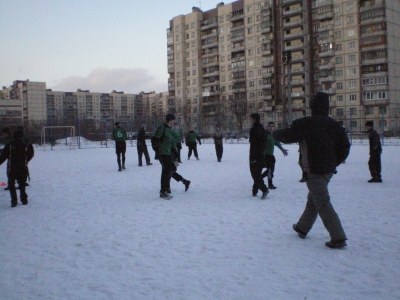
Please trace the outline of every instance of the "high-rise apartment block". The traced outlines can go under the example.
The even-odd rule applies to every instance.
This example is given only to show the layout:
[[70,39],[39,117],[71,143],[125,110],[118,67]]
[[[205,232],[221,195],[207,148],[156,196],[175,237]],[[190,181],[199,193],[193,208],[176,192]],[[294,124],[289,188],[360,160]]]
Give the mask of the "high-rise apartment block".
[[228,4],[220,3],[207,12],[193,6],[191,14],[175,16],[170,22],[167,32],[169,109],[189,122],[201,123],[203,130],[210,130],[217,124],[239,131],[247,130],[250,125],[248,118],[250,112],[260,112],[263,122],[274,121],[281,127],[295,119],[309,115],[309,100],[318,90],[330,94],[331,116],[337,120],[343,120],[346,126],[354,132],[364,131],[365,120],[373,120],[380,132],[397,133],[400,117],[400,0],[240,0]]

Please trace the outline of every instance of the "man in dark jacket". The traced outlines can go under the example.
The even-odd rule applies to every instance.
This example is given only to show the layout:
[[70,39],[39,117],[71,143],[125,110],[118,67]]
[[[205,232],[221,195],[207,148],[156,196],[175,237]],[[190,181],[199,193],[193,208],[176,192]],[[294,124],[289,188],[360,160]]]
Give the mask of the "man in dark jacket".
[[170,182],[171,178],[173,178],[177,181],[181,181],[185,186],[185,192],[187,191],[191,182],[188,180],[184,179],[181,175],[176,172],[177,168],[175,162],[177,155],[177,150],[176,141],[173,135],[172,131],[172,127],[175,122],[175,115],[168,113],[166,116],[166,121],[163,125],[159,126],[155,133],[155,137],[161,139],[161,143],[157,149],[156,158],[159,159],[162,166],[161,181],[160,196],[161,198],[170,199],[174,197],[171,195]]
[[186,137],[186,145],[187,145],[189,149],[188,152],[188,159],[189,161],[193,150],[194,155],[198,161],[199,159],[197,149],[197,140],[199,143],[199,145],[201,145],[201,141],[200,138],[193,128],[191,127]]
[[369,151],[370,157],[368,163],[369,168],[372,178],[367,182],[372,183],[382,183],[381,172],[381,158],[382,148],[380,138],[378,132],[374,128],[373,121],[367,121],[365,124],[369,139],[370,150]]
[[331,203],[328,188],[328,184],[339,165],[345,160],[349,153],[350,145],[348,138],[338,122],[329,117],[329,96],[325,93],[319,92],[310,100],[311,117],[307,117],[295,120],[290,128],[276,131],[273,134],[274,139],[281,142],[286,143],[305,142],[300,144],[301,148],[303,170],[307,171],[307,186],[309,190],[307,203],[304,211],[297,224],[293,224],[293,228],[301,238],[305,238],[319,215],[330,235],[332,241],[327,242],[326,246],[332,248],[341,248],[347,245],[346,242],[347,239],[339,218]]
[[213,134],[213,138],[215,146],[216,154],[218,163],[219,161],[220,163],[222,158],[223,152],[223,136],[222,129],[221,131],[219,125],[217,125]]
[[2,152],[0,156],[0,165],[8,159],[8,185],[10,193],[11,199],[11,206],[13,207],[17,206],[18,200],[15,184],[16,180],[19,186],[20,192],[20,200],[23,205],[28,205],[28,197],[25,190],[25,185],[27,178],[28,174],[27,167],[27,163],[31,160],[34,155],[33,147],[29,147],[23,140],[23,131],[17,130],[14,134],[14,138],[6,145]]
[[138,166],[142,167],[142,158],[143,154],[144,154],[146,161],[147,166],[152,165],[152,163],[150,163],[150,158],[147,147],[145,139],[146,131],[145,133],[146,127],[146,125],[142,123],[141,128],[138,133],[137,139],[137,143],[138,161],[139,162]]
[[265,166],[265,150],[266,146],[267,138],[266,132],[260,122],[260,116],[257,112],[250,115],[253,123],[252,129],[251,127],[249,136],[250,135],[249,139],[250,145],[250,153],[249,157],[250,171],[254,182],[252,189],[252,193],[254,197],[257,196],[258,190],[262,190],[262,194],[261,199],[265,200],[269,191],[263,180],[262,175],[262,170]]

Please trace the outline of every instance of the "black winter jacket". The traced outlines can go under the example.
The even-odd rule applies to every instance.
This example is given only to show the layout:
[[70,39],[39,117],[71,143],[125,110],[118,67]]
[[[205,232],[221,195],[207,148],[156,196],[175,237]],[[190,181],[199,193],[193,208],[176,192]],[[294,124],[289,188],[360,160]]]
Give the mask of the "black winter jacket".
[[250,161],[263,161],[265,158],[265,150],[267,139],[267,135],[265,130],[259,121],[255,121],[252,128],[250,130],[249,143],[250,141]]
[[7,173],[11,174],[15,176],[20,175],[18,174],[23,174],[27,175],[27,163],[33,158],[34,154],[34,150],[31,144],[27,145],[21,138],[17,138],[10,141],[4,148],[0,156],[0,165],[6,160],[8,159],[8,168]]
[[374,155],[381,154],[382,152],[382,148],[379,134],[378,133],[375,129],[371,128],[368,132],[369,141],[370,151],[369,155]]
[[314,116],[302,118],[294,121],[291,127],[273,132],[273,138],[278,141],[285,143],[292,143],[305,141],[307,146],[308,161],[310,173],[321,175],[335,172],[337,166],[341,164],[348,156],[350,149],[350,143],[344,131],[338,122],[326,115],[314,115]]

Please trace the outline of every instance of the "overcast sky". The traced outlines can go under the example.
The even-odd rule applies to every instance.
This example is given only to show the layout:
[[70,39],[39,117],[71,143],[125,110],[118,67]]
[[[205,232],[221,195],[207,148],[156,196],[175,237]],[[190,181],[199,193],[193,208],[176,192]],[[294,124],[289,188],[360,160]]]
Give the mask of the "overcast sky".
[[152,91],[161,92],[167,91],[167,43],[166,30],[169,26],[169,22],[174,16],[191,13],[193,6],[200,7],[205,11],[214,8],[221,1],[205,0],[171,0],[165,1],[153,0],[0,0],[0,86],[10,86],[14,80],[26,80],[46,82],[48,88],[58,91],[75,91],[79,88],[97,92],[109,93],[113,90],[135,93]]

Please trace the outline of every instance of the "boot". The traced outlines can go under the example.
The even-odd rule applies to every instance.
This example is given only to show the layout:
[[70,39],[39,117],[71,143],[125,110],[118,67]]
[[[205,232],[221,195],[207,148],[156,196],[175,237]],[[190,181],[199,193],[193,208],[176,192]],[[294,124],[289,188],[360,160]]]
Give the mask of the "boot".
[[273,185],[272,180],[273,179],[268,179],[268,189],[276,189],[277,187]]
[[124,169],[127,169],[125,167],[125,163],[122,164],[122,169],[126,170]]
[[191,182],[189,180],[183,179],[182,181],[185,186],[185,193],[189,188],[189,186]]

